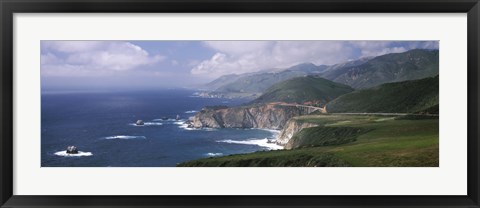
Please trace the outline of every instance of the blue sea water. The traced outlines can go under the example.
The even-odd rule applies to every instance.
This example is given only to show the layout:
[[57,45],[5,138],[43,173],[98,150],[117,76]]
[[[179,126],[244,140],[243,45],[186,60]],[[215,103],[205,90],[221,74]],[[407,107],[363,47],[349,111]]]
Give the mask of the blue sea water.
[[[184,90],[158,90],[156,91],[126,92],[112,92],[54,93],[48,92],[42,93],[41,138],[41,167],[170,167],[182,162],[202,158],[267,150],[271,149],[271,144],[266,144],[266,138],[273,138],[275,133],[270,131],[258,129],[189,129],[182,123],[205,106],[220,105],[236,106],[248,101],[237,99],[203,98],[192,96],[194,91]],[[71,145],[77,146],[81,154],[74,156],[65,154],[66,147]],[[135,126],[135,122],[140,119],[146,122],[144,126]],[[176,115],[180,115],[181,121],[175,120]],[[162,120],[166,116],[169,120]]]

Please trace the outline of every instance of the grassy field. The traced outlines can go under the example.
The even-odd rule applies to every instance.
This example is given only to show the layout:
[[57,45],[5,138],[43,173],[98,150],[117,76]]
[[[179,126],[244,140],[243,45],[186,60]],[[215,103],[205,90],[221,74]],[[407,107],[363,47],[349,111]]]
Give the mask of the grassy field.
[[[329,115],[316,115],[297,117],[297,122],[306,122],[318,124],[318,127],[304,129],[293,136],[296,148],[291,150],[281,150],[260,152],[202,159],[182,163],[177,166],[201,166],[214,167],[223,166],[246,167],[337,167],[341,166],[364,167],[437,167],[439,163],[439,140],[438,117],[431,117],[431,119],[415,119],[411,120],[406,117],[399,119],[393,116],[345,115],[331,114]],[[325,134],[329,136],[320,136]]]

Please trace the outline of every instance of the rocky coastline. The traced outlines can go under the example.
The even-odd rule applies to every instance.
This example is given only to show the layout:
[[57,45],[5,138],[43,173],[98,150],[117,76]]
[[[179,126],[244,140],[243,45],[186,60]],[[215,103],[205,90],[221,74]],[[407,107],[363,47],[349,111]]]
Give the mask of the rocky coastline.
[[191,128],[258,128],[275,130],[279,130],[281,131],[275,143],[279,145],[284,146],[288,149],[288,142],[294,134],[304,128],[315,126],[314,124],[297,122],[294,117],[305,115],[310,113],[307,109],[295,106],[289,106],[270,104],[263,104],[265,105],[250,106],[228,107],[220,108],[206,107],[185,123]]

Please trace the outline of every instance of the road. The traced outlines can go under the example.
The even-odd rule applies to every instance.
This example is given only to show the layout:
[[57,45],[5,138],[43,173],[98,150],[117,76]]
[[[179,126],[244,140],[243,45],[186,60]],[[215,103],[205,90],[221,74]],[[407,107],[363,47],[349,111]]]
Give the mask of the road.
[[[392,116],[398,116],[413,115],[432,116],[440,116],[437,114],[419,114],[401,113],[332,113],[330,114],[349,115],[373,115]],[[277,105],[288,106],[303,107],[310,108],[314,110],[318,110],[322,112],[326,111],[325,110],[324,108],[312,106],[290,103],[277,102],[275,103],[270,103],[273,104]]]
[[376,115],[393,116],[397,116],[414,115],[431,116],[440,116],[437,114],[418,114],[400,113],[332,113],[330,114],[351,115]]

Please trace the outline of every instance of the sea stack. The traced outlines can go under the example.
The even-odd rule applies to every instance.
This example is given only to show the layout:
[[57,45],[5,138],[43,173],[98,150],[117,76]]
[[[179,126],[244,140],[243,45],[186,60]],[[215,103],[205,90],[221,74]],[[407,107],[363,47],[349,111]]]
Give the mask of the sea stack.
[[66,152],[66,153],[71,154],[78,154],[78,150],[77,147],[73,146],[68,146]]
[[136,125],[140,126],[144,125],[144,121],[142,120],[137,120]]

